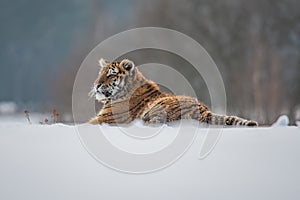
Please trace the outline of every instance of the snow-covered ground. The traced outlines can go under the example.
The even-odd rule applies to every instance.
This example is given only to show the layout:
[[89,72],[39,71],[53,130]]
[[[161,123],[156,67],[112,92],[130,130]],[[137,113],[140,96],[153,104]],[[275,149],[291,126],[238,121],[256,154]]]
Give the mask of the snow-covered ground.
[[[0,199],[7,200],[34,200],[47,199],[51,200],[108,199],[187,199],[191,200],[208,199],[300,199],[300,127],[286,126],[286,118],[278,121],[274,126],[267,128],[226,128],[222,130],[222,134],[211,153],[203,159],[199,159],[200,148],[207,134],[207,128],[197,128],[196,138],[184,155],[171,165],[165,168],[151,173],[141,174],[124,173],[110,168],[95,159],[84,147],[75,126],[60,124],[49,125],[29,124],[21,117],[13,122],[9,118],[0,118]],[[123,127],[121,132],[118,127],[84,125],[80,125],[80,134],[88,134],[93,130],[101,128],[105,136],[113,143],[130,151],[140,151],[145,153],[151,149],[147,139],[141,140],[145,145],[139,145],[132,141],[137,139],[122,134],[131,127]],[[151,138],[155,148],[161,148],[164,143],[173,138],[174,134],[180,127],[176,126],[172,127],[164,126],[160,135],[156,135]],[[143,130],[157,129],[153,126]],[[185,123],[187,134],[189,125]],[[215,128],[211,130],[221,130]]]

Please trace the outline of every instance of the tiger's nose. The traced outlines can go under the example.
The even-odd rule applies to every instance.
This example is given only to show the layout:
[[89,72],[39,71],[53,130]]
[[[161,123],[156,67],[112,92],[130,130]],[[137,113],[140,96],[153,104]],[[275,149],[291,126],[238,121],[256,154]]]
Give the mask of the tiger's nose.
[[108,97],[112,94],[108,91],[104,91],[103,94],[106,96],[104,97]]

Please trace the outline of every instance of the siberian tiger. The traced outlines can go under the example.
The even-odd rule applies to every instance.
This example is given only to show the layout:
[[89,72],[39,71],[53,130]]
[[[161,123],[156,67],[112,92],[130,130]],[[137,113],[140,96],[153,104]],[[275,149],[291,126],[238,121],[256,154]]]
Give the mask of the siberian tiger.
[[223,125],[228,126],[232,125],[243,126],[258,126],[258,123],[254,121],[248,120],[235,116],[218,115],[211,112],[205,105],[194,98],[186,96],[176,96],[170,93],[162,92],[156,83],[145,78],[132,61],[125,59],[119,62],[108,62],[100,58],[99,63],[101,69],[92,89],[90,95],[95,97],[98,101],[103,102],[103,106],[98,115],[89,120],[89,123],[94,124],[109,123],[107,124],[129,123],[136,119],[141,119],[147,124],[165,123],[183,119],[193,119],[205,123],[213,125]]

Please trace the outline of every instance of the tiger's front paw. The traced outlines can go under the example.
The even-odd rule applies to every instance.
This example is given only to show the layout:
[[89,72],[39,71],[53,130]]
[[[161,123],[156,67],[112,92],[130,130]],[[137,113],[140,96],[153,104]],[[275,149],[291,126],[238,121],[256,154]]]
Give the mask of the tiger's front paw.
[[87,122],[90,124],[101,124],[101,123],[98,117],[94,117],[92,118]]

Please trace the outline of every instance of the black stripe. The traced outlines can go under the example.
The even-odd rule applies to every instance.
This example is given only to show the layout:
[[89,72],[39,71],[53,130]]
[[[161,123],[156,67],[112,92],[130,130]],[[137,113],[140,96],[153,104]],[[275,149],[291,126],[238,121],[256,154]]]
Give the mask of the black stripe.
[[[150,90],[155,88],[150,88],[152,85],[149,84],[146,89],[147,89],[142,95],[144,95],[149,92],[151,91],[153,90]],[[111,103],[111,107],[118,104],[123,103],[128,101],[126,100],[124,101],[119,101]],[[142,99],[146,99],[144,98],[146,97],[142,98]],[[158,91],[157,89],[156,91]],[[142,97],[144,96],[140,96]]]
[[211,123],[212,122],[211,119],[212,115],[209,111],[206,116],[205,122],[206,121],[207,123]]

